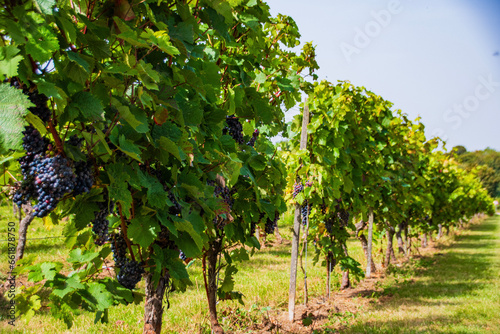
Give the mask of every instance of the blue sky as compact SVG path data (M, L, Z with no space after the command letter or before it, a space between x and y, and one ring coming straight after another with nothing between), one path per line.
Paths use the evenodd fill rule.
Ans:
M413 119L420 116L425 125L428 137L438 135L446 140L448 149L457 145L463 145L470 151L483 149L489 146L500 151L500 1L484 0L444 0L440 1L422 0L386 0L382 1L324 0L266 0L273 15L280 13L291 16L298 24L302 37L301 42L313 41L317 48L317 59L321 68L318 72L319 78L331 81L348 80L354 85L363 86L390 101ZM288 120L298 110L292 110L287 115Z

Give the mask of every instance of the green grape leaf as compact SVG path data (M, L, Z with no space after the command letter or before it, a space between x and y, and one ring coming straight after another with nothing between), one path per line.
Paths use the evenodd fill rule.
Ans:
M7 77L12 77L18 75L18 68L19 62L23 59L23 55L17 55L20 50L16 47L12 45L8 45L0 48L0 75L4 75Z
M93 282L88 285L88 292L92 298L86 299L94 305L97 310L103 311L113 305L113 297L111 293L107 291L105 285L97 282Z
M72 251L71 251L67 260L68 262L73 263L87 263L92 261L98 257L99 256L99 252L93 252L85 250L79 249L81 248L77 248Z
M157 236L160 230L160 226L156 220L148 216L140 216L133 219L128 227L127 232L128 237L134 242L145 248L149 247L153 242Z
M72 110L71 113L76 114L78 113L82 115L84 119L94 121L102 120L103 116L104 110L101 103L99 99L89 92L85 92L81 91L83 92L78 92L72 96L71 102L67 107Z
M56 0L37 0L33 2L35 2L43 14L52 14L53 7L56 5Z
M108 188L110 198L114 199L123 205L123 212L125 216L129 217L130 213L129 211L132 206L132 195L128 187L128 181L130 178L129 174L123 173L124 167L121 163L116 163L114 164L110 164L107 168L107 172L110 180L110 184Z
M119 147L118 147L120 150L134 159L140 161L138 162L142 162L140 155L141 153L141 147L135 144L134 141L125 138L125 135L121 134L119 138Z
M34 105L29 101L28 97L23 94L22 91L15 88L6 83L0 85L0 152L11 149L16 150L21 149L22 138L23 136L22 132L25 124L24 118L28 113L28 108Z
M182 162L182 160L179 152L179 148L173 141L168 138L162 136L158 141L159 145L160 143L160 148L166 151L171 154L180 161Z
M63 298L69 293L76 290L80 289L84 289L85 287L80 281L78 275L73 275L64 281L64 283L62 287L53 288L52 293L55 295L61 298Z

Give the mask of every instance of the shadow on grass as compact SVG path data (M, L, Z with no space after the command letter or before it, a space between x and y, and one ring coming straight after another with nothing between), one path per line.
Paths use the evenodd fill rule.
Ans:
M60 249L64 248L64 242L62 241L52 241L34 240L28 240L26 246L25 245L24 255L28 255L32 253L46 252L51 250L54 249ZM5 243L4 247L1 247L1 251L7 253L7 243ZM17 247L17 242L16 245Z
M464 297L476 294L487 285L487 281L492 278L492 263L495 255L488 249L494 249L498 244L494 241L499 227L498 219L491 218L479 225L471 226L469 234L458 236L453 245L443 248L449 251L445 254L420 257L413 266L409 265L391 270L395 282L386 287L382 293L377 293L370 295L375 298L380 297L376 309L392 314L400 309L401 305L413 309L420 306L427 307L437 307L445 305L459 305L464 304L456 297ZM363 320L344 330L340 333L472 333L478 331L464 328L456 317L448 317L437 315L421 316L415 311L407 314L404 319L391 319L391 317ZM449 297L452 301L446 300Z

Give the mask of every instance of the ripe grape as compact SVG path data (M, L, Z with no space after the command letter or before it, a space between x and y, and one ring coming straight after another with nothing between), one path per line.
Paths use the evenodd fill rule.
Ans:
M108 239L109 220L107 218L109 214L113 211L114 205L112 201L109 205L109 207L107 202L99 202L99 211L95 213L95 217L92 221L93 225L92 229L93 233L97 236L94 241L95 245L102 246Z
M119 268L123 266L128 259L126 258L127 246L126 242L123 235L121 231L118 233L116 233L112 235L111 240L111 249L113 254L113 258L115 263L115 266Z
M83 140L83 138L79 138L78 136L74 135L72 135L66 142L66 144L80 148L78 147L80 147Z
M77 196L77 195L89 192L93 185L94 179L92 171L92 163L89 161L78 161L74 163L75 173L76 179L74 189L74 195Z
M27 156L31 156L42 153L46 152L48 148L49 142L47 138L42 138L39 132L35 128L31 126L27 126L23 132L22 146L26 152Z
M273 234L277 226L277 223L279 219L279 212L275 212L275 216L274 219L267 218L267 220L265 226L265 233L267 234Z
M37 200L38 202L34 207L35 215L38 217L44 217L54 209L59 201L61 199L68 193L74 190L75 182L75 176L67 161L63 156L59 155L52 157L44 157L40 155L36 155L31 165L33 174L35 178L34 182L36 191L38 196Z
M29 108L29 111L40 118L44 122L49 121L51 116L51 112L47 105L48 99L44 94L39 93L36 89L32 92L24 88L23 93L27 94L29 99L36 106Z
M141 279L144 272L145 272L143 267L144 263L143 262L139 263L139 262L127 259L125 263L121 266L118 274L117 279L120 284L126 288L131 290L134 289L137 284Z
M331 236L333 232L333 227L334 221L333 217L327 217L324 222L326 230Z
M222 199L227 208L224 213L229 213L232 209L234 202L232 196L232 192L229 188L225 186L223 187L219 185L213 180L208 180L208 185L214 186L214 197ZM223 229L227 222L227 219L226 219L220 215L216 215L213 221L214 225L219 229Z
M292 195L294 199L299 193L303 191L304 187L303 187L302 183L299 183L295 182L293 190L293 194Z
M344 209L340 209L337 211L337 215L341 226L347 226L349 219L350 215L348 211Z
M223 128L223 134L229 134L237 143L242 144L244 143L243 136L243 128L241 124L238 119L233 115L231 116L226 116L226 122L227 126Z
M18 89L22 89L24 94L28 96L28 98L35 106L28 109L29 111L40 118L43 122L47 122L50 118L51 114L50 110L47 105L48 99L44 94L39 93L37 89L30 90L30 89L23 85L23 83L19 81L18 77L10 78L10 85Z
M310 212L310 204L309 206L307 199L302 206L301 209L302 222L304 226L308 223L307 222Z
M253 147L254 146L256 141L259 134L260 133L258 129L255 129L252 135L252 137L247 144L248 145Z

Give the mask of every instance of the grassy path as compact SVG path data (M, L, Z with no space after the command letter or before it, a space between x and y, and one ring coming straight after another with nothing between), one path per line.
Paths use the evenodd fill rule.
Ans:
M384 283L384 293L375 300L375 305L364 313L359 314L354 324L341 333L500 333L500 216L494 216L464 232L450 247L442 246L437 254L422 258L402 268L397 268Z

